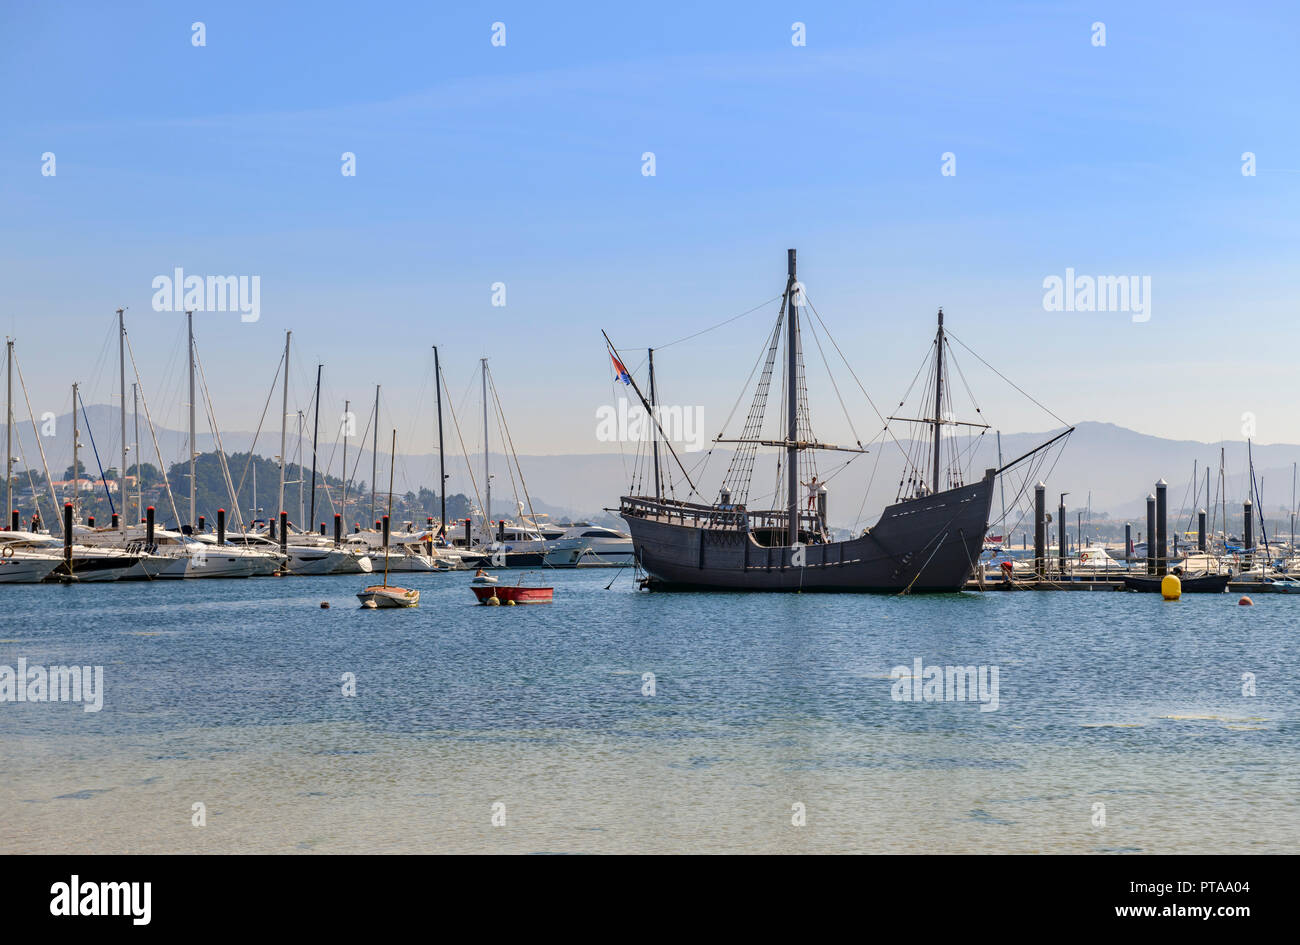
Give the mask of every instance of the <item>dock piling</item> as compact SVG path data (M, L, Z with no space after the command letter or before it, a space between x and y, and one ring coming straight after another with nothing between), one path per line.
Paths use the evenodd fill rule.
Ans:
M1156 575L1155 549L1156 515L1156 498L1152 493L1147 496L1146 561L1146 571L1148 575Z
M1162 478L1156 484L1156 576L1163 576L1168 569L1167 527L1167 482Z
M1243 504L1243 539L1245 564L1246 570L1253 566L1254 533L1253 526L1253 503L1248 497Z
M1046 574L1046 527L1045 484L1040 481L1035 487L1035 570L1039 578L1044 578Z
M73 521L73 506L71 502L66 502L63 511L63 530L65 562L70 576L72 565L72 551L73 537L72 533Z
M1064 579L1067 563L1067 543L1065 523L1066 519L1066 507L1063 499L1069 493L1061 493L1058 511L1058 573Z

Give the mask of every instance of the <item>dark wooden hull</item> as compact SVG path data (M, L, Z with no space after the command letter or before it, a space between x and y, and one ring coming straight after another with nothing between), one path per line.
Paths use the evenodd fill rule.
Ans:
M980 482L887 506L876 525L862 536L848 541L806 545L798 550L803 560L796 561L796 549L790 546L764 546L757 543L748 529L700 527L637 513L645 500L625 498L622 513L634 543L638 561L655 587L721 590L872 592L961 592L980 557L990 511L995 477L990 469Z
M1224 574L1187 577L1180 577L1182 593L1225 593L1231 576ZM1145 575L1135 576L1125 575L1123 581L1128 590L1160 593L1162 577Z

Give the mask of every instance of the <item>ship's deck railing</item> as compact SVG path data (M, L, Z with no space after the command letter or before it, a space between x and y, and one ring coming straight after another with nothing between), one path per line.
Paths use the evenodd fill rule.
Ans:
M623 497L621 501L621 513L656 521L702 528L739 530L766 529L788 530L788 513L784 510L766 510L750 512L743 505L727 506L712 506L666 499ZM800 527L815 532L820 530L820 520L816 512L799 512Z

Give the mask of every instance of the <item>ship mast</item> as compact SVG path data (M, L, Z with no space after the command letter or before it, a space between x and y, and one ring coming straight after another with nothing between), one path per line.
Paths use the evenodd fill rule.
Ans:
M319 426L321 373L323 368L323 364L318 364L318 370L315 394L315 411L313 431L312 468L310 507L310 515L306 521L308 527L314 528L316 515L315 510L316 501L317 455Z
M343 417L343 468L342 505L343 527L346 529L348 484L348 470L346 462L347 457L348 429L350 413L350 401L345 399L345 409Z
M6 442L6 499L5 516L7 520L13 508L12 442L13 412L12 402L13 398L12 380L13 376L13 340L8 338L6 343L7 359Z
M788 277L786 291L788 317L787 352L787 422L788 434L787 457L787 487L788 543L792 546L798 543L799 534L798 481L798 455L799 451L797 421L798 387L797 371L798 359L798 319L795 295L796 280L796 250L792 248L788 250Z
M372 437L372 477L371 481L372 491L370 510L370 520L374 521L376 501L377 455L377 434L379 422L379 407L380 385L376 385L375 407Z
M490 505L491 493L489 463L488 395L487 390L487 373L486 358L481 358L484 431L484 466L485 500L483 512L488 535L487 542L492 541L491 514Z
M284 359L284 371L282 381L282 401L279 476L279 485L277 513L285 510L284 498L285 486L286 456L287 414L288 380L291 330L286 332Z
M936 338L936 379L933 433L933 476L932 491L937 494L940 490L940 474L941 452L943 361L944 333L942 308L938 312L938 326Z
M192 532L196 517L196 446L195 439L196 429L194 340L192 322L193 311L187 311L189 386L189 463L190 481L189 522Z
M440 507L440 528L444 536L447 534L446 507L446 498L445 494L446 482L443 433L442 407L441 396L441 376L439 359L437 347L433 345L435 374L435 387L438 421L439 470L440 474L439 485Z
M124 309L120 308L116 311L119 323L119 386L120 408L121 460L120 482L125 486L127 448L126 443L125 380L125 344ZM138 439L138 411L137 409L135 447L136 451L137 481L139 481L141 460ZM125 538L126 528L125 499L123 505L123 514L120 521L122 537ZM133 383L133 397L135 386Z
M137 509L136 520L140 522L144 518L142 495L142 488L141 453L139 445L139 420L138 383L132 383L133 403L134 437L132 448L136 451ZM123 498L123 520L126 518L126 500ZM125 534L125 521L123 521L123 532Z
M660 474L660 456L657 430L652 426L655 496L656 500L662 500L662 492ZM649 347L648 351L649 371L649 396L652 416L657 405L656 397L654 365L653 359L654 349Z
M73 443L72 484L72 502L75 510L79 509L79 484L80 474L79 451L79 428L77 416L77 407L78 385L75 381L72 386Z

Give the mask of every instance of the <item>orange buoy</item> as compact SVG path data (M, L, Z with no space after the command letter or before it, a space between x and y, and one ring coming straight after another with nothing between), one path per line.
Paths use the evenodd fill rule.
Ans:
M1244 596L1240 598L1238 604L1241 606L1253 606L1254 604L1253 600L1248 596Z

